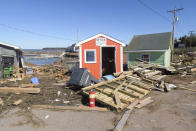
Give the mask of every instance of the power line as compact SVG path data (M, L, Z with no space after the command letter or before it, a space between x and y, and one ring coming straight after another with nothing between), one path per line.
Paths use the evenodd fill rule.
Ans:
M137 0L139 3L153 12L164 19L165 20L171 23L171 22L168 18L157 11L152 8L148 5L142 1L141 0Z
M0 26L8 28L14 30L27 33L39 36L42 36L55 39L67 40L71 41L75 41L77 40L67 39L62 37L50 35L39 33L27 30L16 27L15 27L8 25L4 24L0 24Z

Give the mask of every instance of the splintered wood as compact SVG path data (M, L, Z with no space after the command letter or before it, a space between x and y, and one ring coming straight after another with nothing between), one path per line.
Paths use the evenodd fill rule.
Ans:
M150 92L153 86L152 83L141 80L135 77L120 76L120 77L104 82L99 83L82 89L84 94L87 95L88 95L90 90L94 90L96 98L95 96L96 101L103 103L110 106L114 108L118 111L125 109L127 107L137 99L141 99L142 98Z

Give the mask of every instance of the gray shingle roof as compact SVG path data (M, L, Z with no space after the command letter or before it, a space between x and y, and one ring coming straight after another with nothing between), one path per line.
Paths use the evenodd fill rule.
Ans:
M150 34L144 35L138 35L134 36L132 40L128 46L126 47L125 51L148 50L164 50L169 48L169 45L171 42L172 37L171 32L167 32L163 33Z

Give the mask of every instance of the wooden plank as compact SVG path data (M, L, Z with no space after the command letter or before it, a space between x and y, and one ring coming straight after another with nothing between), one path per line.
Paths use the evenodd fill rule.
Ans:
M130 114L136 105L138 104L139 100L137 100L130 105L129 106L129 110L126 111L123 115L121 119L115 128L114 131L122 131L123 128Z
M152 87L151 87L146 84L139 82L133 82L132 84L140 87L141 88L145 89L146 90L151 90Z
M196 72L196 68L192 68L191 71L192 72Z
M125 78L127 76L120 76L120 77L107 81L101 82L97 84L83 88L81 89L84 91L88 90L101 86L112 82L118 80Z
M124 84L123 86L124 86L132 90L141 94L147 94L149 91L142 88L137 87L139 86L132 85L128 85ZM115 81L115 83L120 84L120 82Z
M129 92L127 92L123 90L119 90L119 92L123 93L129 96L136 98L138 98L138 96L136 96ZM107 86L114 89L117 88L113 86L108 84L104 84Z
M28 84L22 84L19 86L23 88L26 87L31 87L38 86L38 84L36 83L30 83Z
M121 102L119 97L118 92L114 92L114 95L117 106L119 106L121 109Z
M14 105L18 105L22 103L24 101L21 99L17 100L12 104Z
M0 98L0 105L4 105L2 104L4 103L2 98Z
M113 94L117 92L118 92L118 91L126 82L126 80L124 80L123 83L120 84L113 92Z
M142 103L146 101L151 99L151 97L148 97L144 99L139 101L139 103Z
M96 90L100 93L102 93L108 96L109 97L111 97L111 100L113 98L111 94L112 92L112 89L108 88L104 89L96 88L94 89ZM125 94L124 93L122 97L122 93L120 93L118 92L121 102L125 103L127 103L125 104L130 103L129 99L127 98L125 98ZM108 89L111 90L111 91L107 91ZM130 98L130 97L126 95L126 96ZM124 96L124 97L123 98L123 96Z
M151 77L155 75L161 74L161 71L153 71L155 72L150 72L143 75L146 77Z
M40 88L25 88L11 87L0 87L0 93L17 93L15 94L20 93L40 93Z
M34 108L45 109L53 109L68 110L75 110L90 111L100 111L105 112L109 110L107 108L95 107L91 108L93 107L83 106L62 106L48 105L35 105L31 106Z
M126 108L132 110L139 102L139 100L137 99Z
M149 100L144 100L146 101L142 102L136 106L134 107L138 108L141 108L147 105L148 104L152 103L154 101L151 99L147 99Z

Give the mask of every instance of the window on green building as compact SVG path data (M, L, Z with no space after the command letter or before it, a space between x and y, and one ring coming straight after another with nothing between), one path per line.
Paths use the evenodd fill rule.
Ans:
M142 54L141 58L143 61L150 62L150 58L149 54Z

